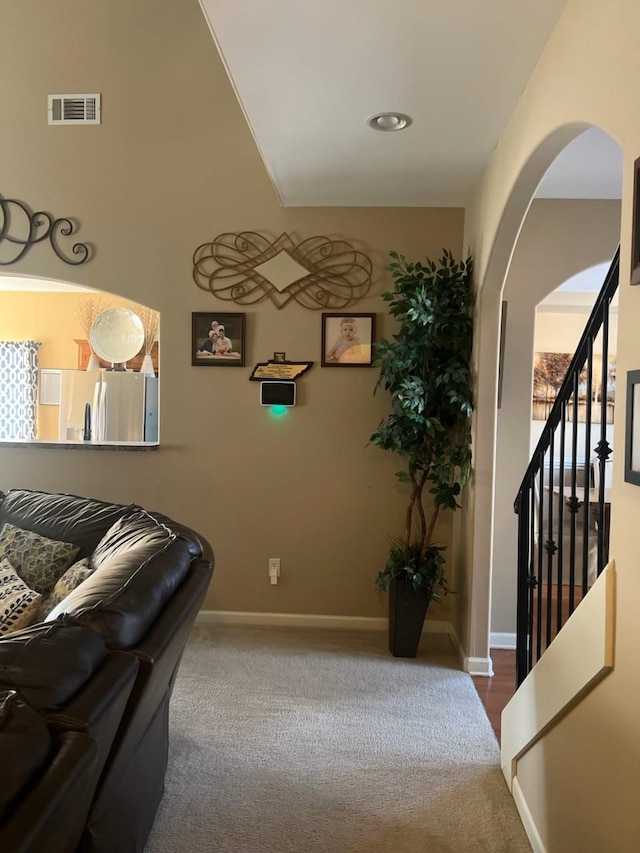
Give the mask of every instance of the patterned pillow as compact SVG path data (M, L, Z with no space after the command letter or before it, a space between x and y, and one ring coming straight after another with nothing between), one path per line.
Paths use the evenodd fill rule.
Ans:
M78 586L92 574L92 570L89 566L89 562L88 558L83 558L72 565L60 578L49 595L42 603L38 612L37 621L44 621L47 615Z
M9 561L5 557L0 557L0 636L9 634L27 627L35 621L42 600L42 596L27 586L20 578Z
M58 579L73 562L81 548L73 544L49 539L34 532L16 527L6 522L0 531L0 557L5 555L26 585L45 596L50 593Z

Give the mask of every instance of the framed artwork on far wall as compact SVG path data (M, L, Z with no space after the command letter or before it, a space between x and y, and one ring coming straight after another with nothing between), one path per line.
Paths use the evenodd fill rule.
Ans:
M632 221L632 237L631 244L632 248L631 267L631 275L630 284L635 285L640 284L640 157L634 162L633 212Z
M246 313L211 312L192 313L192 366L230 366L241 367L245 365L245 323Z
M626 422L625 439L624 478L626 482L640 486L640 369L627 372Z
M374 352L376 315L372 313L322 313L322 350L321 367L372 367Z

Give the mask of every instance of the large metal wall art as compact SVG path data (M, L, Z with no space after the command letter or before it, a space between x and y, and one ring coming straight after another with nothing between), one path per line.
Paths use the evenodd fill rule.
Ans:
M89 247L83 243L74 243L71 248L72 258L62 250L58 244L59 237L68 237L74 232L74 226L68 218L56 218L44 211L31 212L23 202L13 199L6 199L0 196L0 265L10 265L20 261L33 245L48 240L56 256L66 263L72 265L80 265L89 259Z
M275 241L255 232L222 233L211 242L199 246L194 253L193 278L200 289L209 291L217 297L243 305L252 305L270 298L279 310L293 300L307 309L343 309L361 299L368 293L371 285L372 264L369 258L344 240L332 240L323 236L310 237L297 244L290 235L283 233Z

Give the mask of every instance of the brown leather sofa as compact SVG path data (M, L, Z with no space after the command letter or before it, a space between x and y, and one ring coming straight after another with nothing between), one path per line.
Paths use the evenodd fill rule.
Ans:
M51 538L79 545L79 557L88 556L93 573L49 614L45 622L0 639L0 763L10 760L15 770L6 780L0 772L0 850L24 853L142 853L163 793L168 750L169 702L181 656L214 570L211 546L191 529L134 505L118 505L81 497L15 489L0 497L0 520ZM16 738L27 745L22 753L16 749ZM48 739L44 751L41 721Z

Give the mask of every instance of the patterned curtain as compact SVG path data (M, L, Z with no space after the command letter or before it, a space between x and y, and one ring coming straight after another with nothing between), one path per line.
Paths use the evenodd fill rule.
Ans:
M0 440L36 439L37 420L36 415L38 367L38 349L41 344L33 341L19 342L0 341Z

